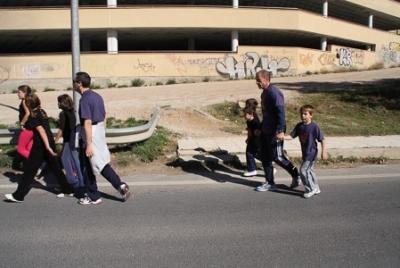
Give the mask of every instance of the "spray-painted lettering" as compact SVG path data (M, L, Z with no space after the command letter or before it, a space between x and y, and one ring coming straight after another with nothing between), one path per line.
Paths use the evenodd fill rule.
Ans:
M154 72L155 70L155 65L154 67L152 63L141 63L139 59L137 59L138 63L138 65L136 66L132 66L136 69L140 69L144 72Z
M170 61L173 65L177 66L177 70L183 77L185 73L186 75L187 69L187 68L182 59L180 56L176 56L175 54L168 54L164 57L166 57L166 59Z
M280 61L276 60L270 60L268 55L260 55L255 52L247 52L243 58L243 61L238 61L232 56L227 55L224 60L216 63L216 69L219 74L223 77L235 78L242 79L248 77L254 77L259 70L265 70L270 71L273 75L277 75L278 72L286 72L290 67L290 63L289 59L285 57L280 59Z

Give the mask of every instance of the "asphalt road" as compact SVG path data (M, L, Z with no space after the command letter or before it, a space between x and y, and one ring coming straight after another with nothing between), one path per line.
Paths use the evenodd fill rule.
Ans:
M1 221L0 242L0 267L255 267L400 267L400 165L386 166L369 166L351 169L317 170L322 193L307 200L301 197L302 187L295 192L286 188L290 182L283 171L278 171L277 180L279 191L259 193L253 190L263 179L259 177L243 178L230 171L212 172L198 171L179 176L155 175L138 175L124 178L134 191L134 196L125 203L119 202L117 192L101 179L99 184L102 192L103 205L79 206L75 198L56 199L52 189L35 186L22 204L4 202L0 204ZM0 195L13 192L16 186L14 178L0 179ZM52 181L46 178L41 183L47 182L51 187Z

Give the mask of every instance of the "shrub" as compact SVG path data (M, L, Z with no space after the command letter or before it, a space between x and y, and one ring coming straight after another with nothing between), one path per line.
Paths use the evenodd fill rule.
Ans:
M55 90L57 89L50 88L46 86L47 87L45 87L43 92L57 91Z
M385 66L381 63L376 63L372 65L367 69L372 70L377 70L385 68L383 67Z
M209 82L210 80L210 78L208 77L204 77L203 80L203 82Z
M118 88L125 88L129 86L125 84L124 84L122 85L118 85Z
M177 83L175 79L176 78L171 78L173 79L169 79L166 83L166 85L175 84Z
M134 87L140 87L144 85L145 83L145 81L139 78L135 78L135 79L131 81L131 86Z
M159 81L156 82L157 87L159 85L163 85L163 82Z
M109 82L108 84L108 88L116 88L118 84L116 83Z
M90 87L88 88L93 89L100 89L101 87L101 86L97 84L91 83Z

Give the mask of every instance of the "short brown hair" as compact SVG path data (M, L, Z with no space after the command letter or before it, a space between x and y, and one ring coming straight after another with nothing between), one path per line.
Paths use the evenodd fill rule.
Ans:
M258 105L258 103L256 99L252 98L248 99L245 102L245 108L250 107L254 108L255 110Z
M243 109L243 113L246 114L253 114L253 116L256 112L254 108L255 107L252 107L248 106L250 107L246 107Z
M307 105L303 105L300 109L300 111L299 109L300 113L303 113L304 111L308 111L310 115L314 115L313 114L315 110L315 109L312 105L306 104Z

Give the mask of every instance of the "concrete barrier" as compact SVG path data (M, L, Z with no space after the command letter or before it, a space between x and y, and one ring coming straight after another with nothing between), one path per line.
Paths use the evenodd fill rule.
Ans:
M161 107L157 106L148 123L144 125L129 128L113 129L106 129L106 136L107 144L118 144L133 143L142 141L147 139L151 137L157 125L160 118L160 108ZM15 145L18 143L18 139L21 129L0 129L0 145ZM51 129L54 136L58 133L58 129ZM61 143L62 139L58 142Z

